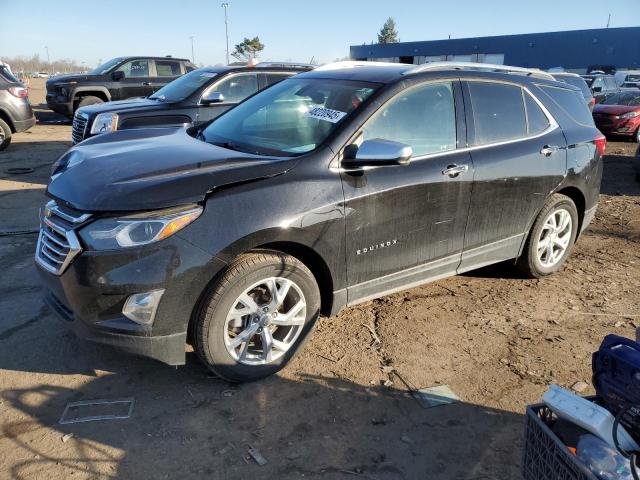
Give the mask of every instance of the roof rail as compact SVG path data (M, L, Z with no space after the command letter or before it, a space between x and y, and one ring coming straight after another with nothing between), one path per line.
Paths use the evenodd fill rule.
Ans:
M400 63L386 62L364 61L339 61L336 62L325 64L314 69L317 71L343 69L355 67L360 66L394 66L396 67L405 65Z
M303 68L315 69L318 65L302 63L294 62L260 62L255 65L255 67L263 67L261 68L269 67L275 67L296 68L294 67Z
M403 72L403 75L407 75L421 72L429 70L437 70L452 69L461 70L465 69L474 70L480 70L520 74L528 76L532 76L544 79L554 80L553 75L538 69L527 68L493 64L469 62L432 62L419 65Z

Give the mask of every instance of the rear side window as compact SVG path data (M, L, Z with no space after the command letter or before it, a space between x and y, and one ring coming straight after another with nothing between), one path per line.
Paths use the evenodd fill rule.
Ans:
M527 133L526 116L521 87L511 85L483 82L468 82L472 106L475 131L474 145L479 145L493 143L526 137Z
M269 86L287 78L291 76L293 74L285 73L270 73L266 74L266 84Z
M584 125L593 126L594 124L591 113L582 96L579 92L563 88L539 85L540 89L545 93L576 122Z
M549 127L549 121L547 117L536 101L526 91L524 94L527 119L527 131L528 135L535 135L541 133Z
M156 67L156 72L158 77L171 77L180 76L181 74L180 62L176 61L157 60L155 61Z

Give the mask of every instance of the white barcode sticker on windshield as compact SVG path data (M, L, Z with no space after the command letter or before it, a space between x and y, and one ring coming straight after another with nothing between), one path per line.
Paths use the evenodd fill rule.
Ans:
M336 123L342 119L347 113L340 111L326 108L322 107L313 107L304 116L309 117L327 121L332 123Z

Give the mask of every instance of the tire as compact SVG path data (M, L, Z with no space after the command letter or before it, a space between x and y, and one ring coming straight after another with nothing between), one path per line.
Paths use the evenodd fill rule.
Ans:
M104 103L104 102L101 98L94 96L84 96L80 98L80 100L75 107L73 114L74 113L75 115L75 111L79 108L89 105Z
M539 278L553 274L562 268L571 251L576 239L579 219L575 203L568 197L561 194L553 194L545 203L531 229L521 257L517 260L517 265L524 274L533 278ZM551 216L555 217L552 222L561 223L556 232L552 227ZM571 222L563 228L561 227L567 217L565 211Z
M313 329L320 312L320 292L314 276L304 264L292 256L273 251L263 251L240 255L206 291L194 320L193 337L195 350L201 360L217 375L231 382L244 382L258 380L273 374L282 369L305 343ZM269 292L275 291L280 295L284 294L281 302ZM263 348L265 341L274 347L270 349ZM290 312L292 319L285 317ZM301 300L305 309L300 308Z
M8 147L11 142L12 136L11 128L5 121L0 118L0 151L4 150Z
M636 143L640 143L640 128L639 126L637 130L636 130L633 138Z

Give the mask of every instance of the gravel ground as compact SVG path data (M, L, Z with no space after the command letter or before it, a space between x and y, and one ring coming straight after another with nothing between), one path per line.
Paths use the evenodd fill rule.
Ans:
M306 349L281 374L261 382L236 387L212 377L190 352L187 365L176 369L79 340L42 305L40 287L32 261L39 208L51 163L69 146L70 125L39 106L39 124L29 133L16 135L10 149L0 155L0 309L5 312L0 321L0 478L161 478L192 477L220 478L507 479L519 478L525 404L537 402L551 381L568 387L579 381L590 383L590 356L608 332L632 337L640 319L640 183L634 183L630 160L636 144L609 141L599 210L593 224L579 240L563 272L543 280L520 279L508 265L498 265L403 292L348 309L335 317L322 319ZM130 419L65 425L57 423L67 403L74 400L136 398L133 414ZM409 389L448 384L461 399L461 403L425 410L409 395ZM34 81L30 95L35 105L43 100L42 82ZM268 461L262 467L246 454L252 446ZM21 175L6 173L11 167L33 167L33 172Z

